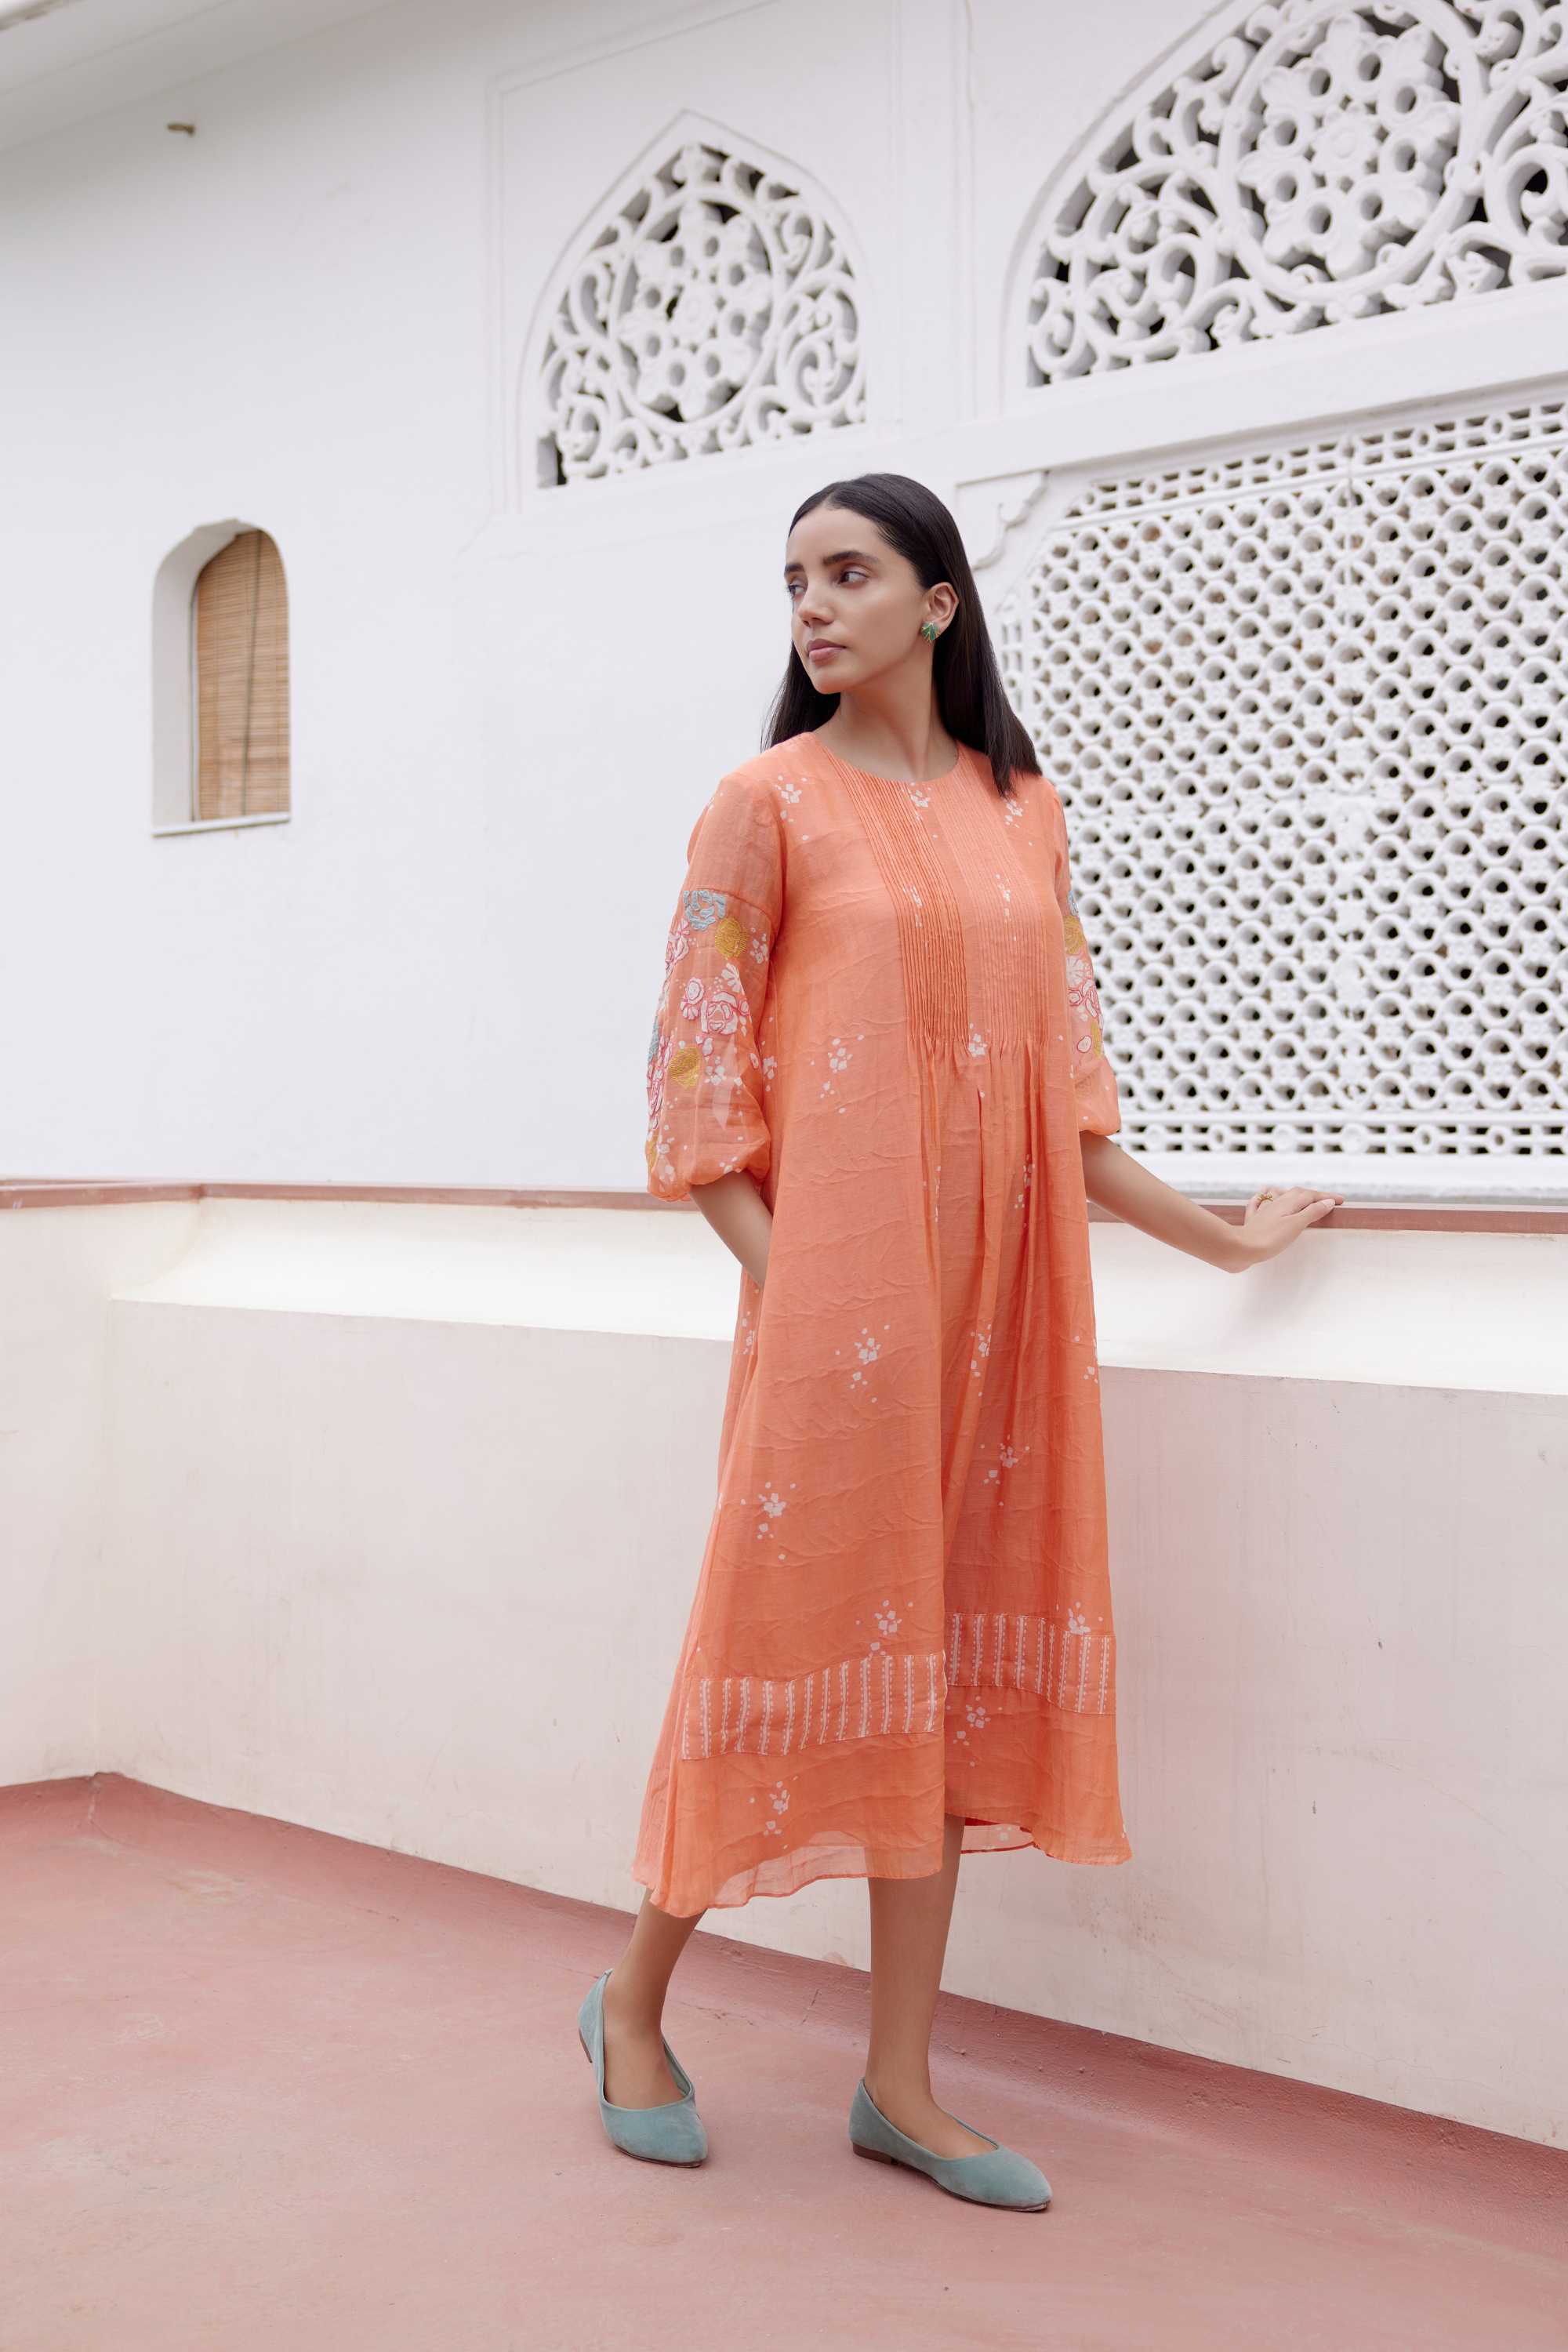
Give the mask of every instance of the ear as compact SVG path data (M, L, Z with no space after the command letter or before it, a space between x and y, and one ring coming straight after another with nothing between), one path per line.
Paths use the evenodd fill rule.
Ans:
M937 583L926 593L926 615L944 631L957 614L960 601L952 585L944 582Z

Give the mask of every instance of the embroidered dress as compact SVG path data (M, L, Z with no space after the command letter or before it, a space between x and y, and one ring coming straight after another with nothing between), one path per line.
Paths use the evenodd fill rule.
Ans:
M943 1812L964 1816L966 1849L1039 1848L1064 1860L1112 1864L1129 1853L1117 1793L1112 1634L1087 1216L1078 1136L1120 1123L1089 959L1070 900L1063 813L1046 781L1022 772L1007 800L972 751L944 777L917 786L855 772L808 733L725 777L693 835L649 1058L649 1189L668 1201L736 1169L753 1176L773 1214L765 1295L744 1276L721 1442L718 1506L644 1808L636 1874L676 1915L784 1894L822 1875L922 1876L941 1867Z

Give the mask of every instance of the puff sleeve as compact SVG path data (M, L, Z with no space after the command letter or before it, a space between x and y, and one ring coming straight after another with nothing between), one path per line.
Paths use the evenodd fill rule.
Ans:
M1109 1136L1120 1129L1121 1118L1115 1076L1103 1051L1101 1010L1088 945L1072 892L1065 818L1055 791L1047 792L1055 856L1055 890L1063 926L1069 1028L1079 1131Z
M667 943L665 983L656 1015L647 1065L649 1119L647 1152L649 1192L671 1202L688 1198L690 1189L740 1170L760 1181L770 1170L771 1141L763 1107L763 1071L758 1037L784 898L784 855L777 811L766 788L738 775L725 778L696 826L689 850L689 869Z

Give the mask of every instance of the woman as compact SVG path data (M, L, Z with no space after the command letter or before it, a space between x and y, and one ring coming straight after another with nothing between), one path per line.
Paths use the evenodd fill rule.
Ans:
M858 2152L912 2167L973 2200L1040 2210L1050 2190L1034 2165L955 2121L931 2096L928 2049L961 1852L1032 1845L1069 1862L1118 1863L1130 1853L1117 1800L1112 1644L1086 1199L1215 1266L1237 1270L1275 1255L1336 1203L1319 1192L1258 1196L1237 1228L1170 1190L1109 1141L1120 1120L1082 931L1071 908L1062 809L1005 698L966 557L948 509L912 479L876 474L821 490L795 517L784 556L794 646L763 753L724 779L695 830L650 1057L650 1189L668 1201L691 1196L744 1269L712 1530L645 1806L636 1874L648 1890L625 1958L591 1990L579 2020L612 2141L651 2160L700 2163L707 2147L689 2083L661 2037L662 2004L674 1965L703 1911L846 1874L868 1880L872 1943L870 2047L849 2122Z

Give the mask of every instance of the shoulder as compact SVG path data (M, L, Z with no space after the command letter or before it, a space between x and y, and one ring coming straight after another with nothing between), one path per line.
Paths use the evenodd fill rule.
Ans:
M763 751L725 774L700 815L692 835L692 849L707 831L776 834L793 805L800 800L802 786L821 755L809 733Z
M814 735L807 731L765 750L729 773L721 782L721 792L731 787L777 804L782 801L786 803L809 774L815 773L825 757Z
M1004 801L1029 810L1055 811L1059 817L1060 803L1056 789L1039 771L1015 767L1010 777L1011 792L998 796ZM990 790L995 792L994 772L984 751L973 746L960 744L960 751Z
M801 801L805 760L800 754L809 737L757 755L723 776L698 817L689 843L688 864L721 877L718 887L731 887L761 906L771 878L773 894L782 887L793 806Z
M1054 835L1065 839L1066 832L1065 816L1058 791L1047 777L1039 772L1016 770L1012 778L1014 794L1019 805L1032 814L1037 812Z
M1009 837L1019 855L1043 860L1054 888L1059 897L1068 856L1068 835L1061 800L1053 783L1039 772L1015 769L1011 777L1012 792L999 798L999 809ZM989 765L983 768L988 785L992 778Z
M1005 803L1033 814L1038 812L1049 822L1061 819L1061 803L1056 788L1040 771L1014 768L1010 778L1011 791L1000 796ZM994 771L983 753L970 749L967 754L989 787L994 791Z

